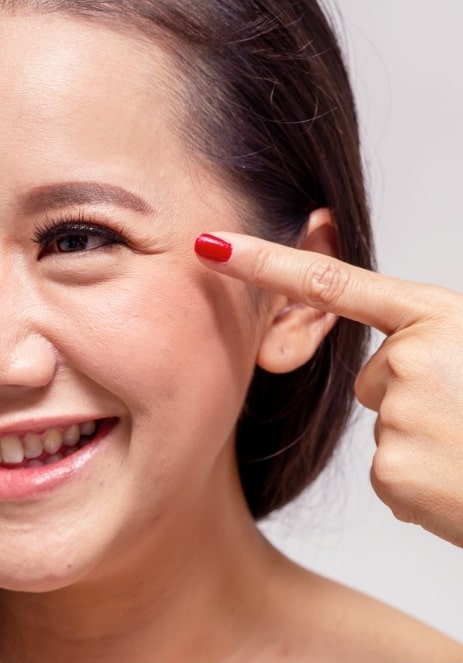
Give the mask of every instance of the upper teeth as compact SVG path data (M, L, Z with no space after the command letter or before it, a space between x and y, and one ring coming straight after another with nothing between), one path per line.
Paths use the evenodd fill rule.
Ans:
M80 424L75 424L64 430L54 429L49 429L45 433L41 434L30 433L23 436L8 435L0 439L0 462L8 464L19 464L23 463L25 459L36 459L42 456L44 452L50 455L56 455L63 445L67 447L73 447L78 444L82 436L90 436L95 433L97 426L96 421L90 421Z

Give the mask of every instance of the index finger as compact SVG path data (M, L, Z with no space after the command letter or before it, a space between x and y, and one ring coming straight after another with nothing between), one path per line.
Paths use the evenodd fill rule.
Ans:
M221 232L213 235L201 235L196 241L196 252L207 266L219 272L273 292L286 295L291 300L374 327L385 334L390 335L413 324L432 308L432 301L438 297L437 288L385 276L349 264L329 256L292 248L250 236L235 233Z

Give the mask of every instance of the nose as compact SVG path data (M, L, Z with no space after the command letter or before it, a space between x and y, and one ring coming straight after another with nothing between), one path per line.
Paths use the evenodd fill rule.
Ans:
M11 387L35 389L46 387L53 379L56 368L55 351L47 339L35 332L26 333L24 329L20 336L11 331L5 335L0 331L0 337L4 337L0 342L0 393L6 387Z
M35 290L27 269L22 265L14 264L12 260L7 269L3 263L0 291L0 403L7 395L6 389L12 388L16 397L18 388L35 389L46 387L53 379L56 369L56 350L47 337L47 330L50 325L47 317L46 308L39 295Z

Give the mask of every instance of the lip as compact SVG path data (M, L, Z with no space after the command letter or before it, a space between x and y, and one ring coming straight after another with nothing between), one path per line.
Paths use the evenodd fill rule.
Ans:
M110 440L110 436L118 422L119 418L105 418L102 422L99 430L94 439L73 454L55 463L36 468L20 468L16 469L0 468L0 501L29 500L60 488L77 477L80 471L97 455L103 452ZM41 419L40 426L32 431L48 430L48 420L46 424L47 428L43 429L43 420ZM8 427L8 432L14 431L19 434L20 427L16 428ZM63 419L61 418L56 428L63 428ZM21 422L21 429L24 429L24 422ZM74 418L71 423L76 423ZM101 417L95 418L101 421ZM32 430L28 427L27 432ZM85 418L82 422L89 420Z

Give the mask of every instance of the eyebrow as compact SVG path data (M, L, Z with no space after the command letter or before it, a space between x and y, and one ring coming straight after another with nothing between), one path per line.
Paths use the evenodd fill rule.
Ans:
M60 209L74 205L95 204L110 204L146 215L153 214L154 210L146 200L122 187L94 181L83 182L67 182L36 187L22 197L20 204L25 213L30 215L52 210Z

